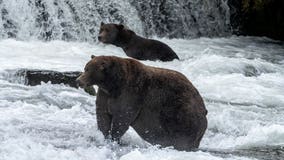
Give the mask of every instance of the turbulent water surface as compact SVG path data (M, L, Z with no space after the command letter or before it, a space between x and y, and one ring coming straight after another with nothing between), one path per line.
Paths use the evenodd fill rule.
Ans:
M182 60L175 60L171 62L161 62L141 61L148 65L167 68L179 71L186 75L199 90L205 101L208 112L208 129L201 143L199 151L193 152L176 151L170 147L162 149L157 146L153 146L142 140L131 127L123 138L121 145L105 141L101 133L97 128L95 109L95 103L96 97L89 95L82 90L78 90L62 85L44 84L32 87L23 85L21 77L16 77L12 75L19 68L42 69L50 69L60 71L82 71L85 63L90 59L90 55L114 55L125 57L121 49L116 47L97 43L91 44L86 43L55 41L48 42L32 41L19 41L8 39L0 41L0 160L29 160L33 159L60 160L69 159L96 160L160 160L164 159L179 160L191 159L206 160L216 160L227 159L231 160L272 159L284 159L284 64L284 47L283 43L264 38L246 37L215 38L214 39L202 38L190 40L169 39L159 39L171 46Z
M0 39L10 38L14 38L22 40L30 40L35 39L50 40L87 41L96 41L101 21L116 23L121 23L126 25L137 33L149 36L171 37L178 38L189 38L203 36L218 36L230 34L230 10L227 4L227 0L153 0L149 1L141 0L86 0L82 1L76 0L0 0Z

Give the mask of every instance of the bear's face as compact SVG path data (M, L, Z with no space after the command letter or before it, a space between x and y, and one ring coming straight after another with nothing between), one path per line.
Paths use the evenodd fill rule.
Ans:
M94 85L98 85L103 83L106 79L108 75L108 71L111 67L113 63L107 59L103 57L98 57L92 56L92 60L89 61L86 65L84 69L84 71L76 80L79 85L80 86L84 88L88 86Z
M118 35L121 30L123 30L124 26L123 25L113 24L104 24L102 21L100 28L98 39L101 42L105 43L110 44L114 43L117 39Z

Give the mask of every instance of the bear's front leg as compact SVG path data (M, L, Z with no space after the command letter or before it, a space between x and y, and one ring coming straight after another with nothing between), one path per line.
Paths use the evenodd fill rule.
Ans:
M107 113L104 109L101 109L101 107L97 106L97 111L96 109L97 115L97 122L99 130L101 131L106 139L110 137L111 127L111 115Z
M132 97L125 95L121 95L115 102L114 100L111 106L110 104L110 112L112 117L111 126L111 136L112 140L117 141L119 144L120 139L125 133L128 129L129 127L137 117L141 108L139 105L136 105L136 97Z
M110 115L106 112L102 111L99 109L97 109L97 120L98 128L103 134L105 138L106 139L110 138L111 128L111 115Z
M112 117L111 135L112 140L117 141L119 144L120 139L128 129L130 125L131 121L130 121L129 117L128 117L121 115L117 115Z
M108 111L108 107L107 104L108 96L99 88L97 97L96 106L96 112L98 128L103 134L106 139L110 137L112 117Z

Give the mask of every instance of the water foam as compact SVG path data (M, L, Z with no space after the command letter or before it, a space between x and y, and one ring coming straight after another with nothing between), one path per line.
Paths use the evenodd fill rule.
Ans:
M177 70L186 75L199 90L205 101L208 112L208 129L200 145L202 151L194 152L180 152L171 148L161 149L157 146L151 146L140 138L131 128L124 137L122 146L104 141L102 134L97 129L95 110L95 97L90 96L81 90L75 89L62 85L43 84L35 87L25 86L21 82L10 81L9 74L19 68L50 69L61 71L81 71L91 55L113 55L126 57L121 49L109 45L81 43L57 41L45 42L34 41L26 42L9 39L0 41L0 127L0 138L1 142L0 149L0 159L29 159L33 157L37 159L131 159L190 159L250 159L251 153L243 157L238 154L234 154L234 151L249 150L254 153L253 148L275 148L283 146L284 106L284 71L283 56L284 46L277 42L253 37L233 37L213 39L203 38L191 40L169 39L159 39L173 47L181 59L170 62L163 62L141 61L145 64ZM230 149L233 154L221 154ZM218 155L210 151L217 151Z
M121 23L126 25L138 34L150 36L154 36L176 38L190 38L204 36L221 36L230 34L230 10L227 4L227 0L217 0L211 1L205 0L186 1L182 0L152 1L149 4L139 0L111 0L107 1L95 0L84 0L84 2L73 0L31 0L27 1L11 0L0 0L0 39L13 38L21 40L59 40L93 42L97 41L98 29L102 21L109 23Z

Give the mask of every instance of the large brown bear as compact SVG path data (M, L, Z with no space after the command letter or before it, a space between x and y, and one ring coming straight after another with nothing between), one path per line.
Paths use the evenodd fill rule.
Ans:
M114 57L116 56L92 56L92 60L85 65L85 70L77 80L80 85L84 87L92 85L98 85L98 90L96 103L97 107L96 109L98 128L103 133L106 138L111 138L116 141L119 141L123 134L128 130L129 126L133 127L138 134L145 140L153 144L159 144L164 147L168 146L172 146L176 149L181 150L190 150L198 148L200 142L207 127L207 120L206 116L207 112L202 99L198 91L184 75L178 72L171 70L147 66L133 59Z
M143 60L153 60L170 61L174 59L179 59L175 52L167 45L166 44L156 40L148 39L141 37L137 35L132 31L128 29L126 29L123 25L113 24L107 24L101 23L98 39L100 41L107 44L112 44L123 49L127 56L132 57L136 59Z

